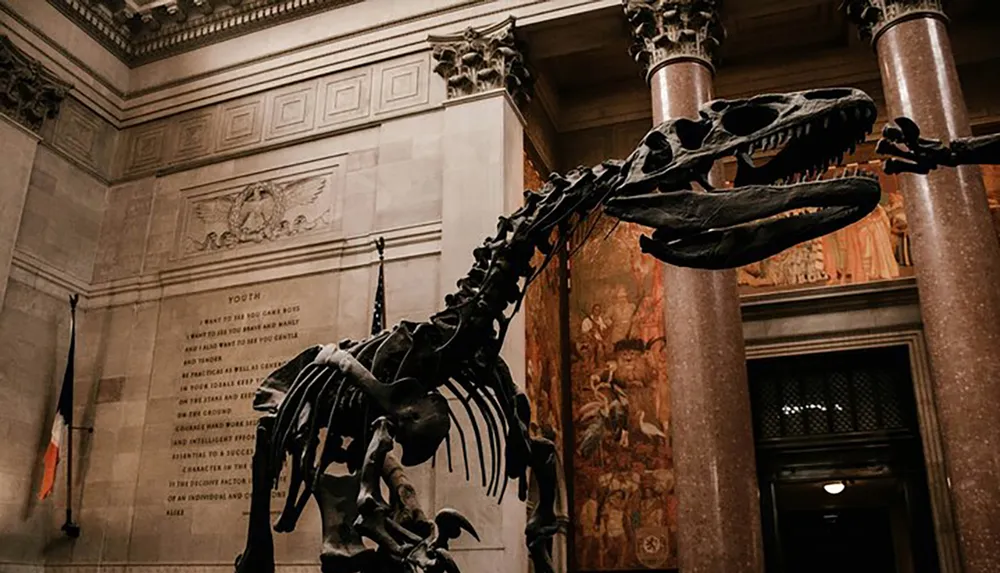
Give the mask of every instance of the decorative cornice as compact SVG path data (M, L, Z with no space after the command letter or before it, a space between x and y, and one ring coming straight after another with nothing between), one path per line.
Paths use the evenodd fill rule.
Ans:
M84 280L58 268L46 260L20 248L13 251L11 279L60 297L70 291L81 294L83 309L107 307L160 300L172 297L310 275L320 272L340 272L374 265L378 260L374 242L374 232L330 239L321 243L214 262L173 267L159 272L110 281L96 282ZM386 242L385 262L390 263L440 254L441 221L423 223L382 230L378 233ZM281 267L280 275L274 274L275 267Z
M901 21L921 17L929 17L947 20L944 10L948 0L844 0L842 7L848 18L858 26L860 38L865 41L870 41L874 44L883 32L892 25Z
M459 34L427 37L433 49L434 71L446 80L448 100L496 89L504 89L519 106L530 101L533 84L533 79L525 64L524 47L515 36L515 19L510 17L504 21L485 28L477 29L470 27Z
M60 105L72 86L58 78L55 74L46 69L41 63L28 56L19 49L5 35L0 35L0 111L36 134L40 131L44 120L54 118L58 115Z
M810 315L821 313L834 313L878 309L896 306L913 306L919 303L915 276L895 279L854 284L816 287L764 293L745 294L740 297L742 315L745 322Z
M133 67L318 12L362 1L358 0L47 0L125 63Z
M630 26L633 43L629 50L630 54L642 67L648 79L658 68L667 63L680 60L696 60L704 63L713 70L717 62L719 49L727 34L720 18L721 0L622 0L624 11Z

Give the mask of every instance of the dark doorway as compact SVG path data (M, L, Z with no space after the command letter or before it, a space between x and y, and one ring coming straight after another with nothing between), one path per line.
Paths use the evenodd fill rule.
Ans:
M939 573L907 346L892 347L753 360L748 363L753 407L767 573Z
M889 513L885 508L853 508L830 510L802 510L782 513L781 524L784 534L785 559L788 571L818 573L882 573L896 570Z

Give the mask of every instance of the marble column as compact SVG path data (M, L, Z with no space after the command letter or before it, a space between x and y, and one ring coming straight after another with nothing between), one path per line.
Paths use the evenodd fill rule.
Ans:
M38 133L46 119L54 118L69 87L37 62L20 51L6 36L0 35L0 86L4 87L0 99L0 309L3 304L15 245L39 138Z
M495 25L477 29L470 28L454 36L431 36L436 73L445 80L447 95L444 111L442 141L443 163L442 230L440 285L441 297L457 290L456 281L466 275L474 263L472 252L488 237L496 236L498 217L520 208L523 198L524 120L518 106L529 97L531 78L524 66L520 43L515 40L513 18ZM466 481L461 462L450 475L439 452L436 474L436 506L454 507L469 517L481 536L481 542L464 538L454 544L453 552L462 570L528 572L528 557L524 535L527 514L524 503L518 500L516 485L511 481L502 504L487 496L480 482L476 449L468 429L471 481ZM525 332L523 312L510 323L502 353L517 383L523 386L525 370ZM464 410L456 404L452 409L464 420Z
M926 176L907 174L899 177L910 229L921 307L925 329L962 561L966 573L1000 572L1000 490L995 479L1000 472L1000 457L997 453L1000 442L1000 342L1000 246L993 231L981 172L977 166L939 169ZM853 0L846 5L849 16L858 24L863 37L872 40L878 55L889 118L907 116L919 124L924 136L948 141L972 134L947 30L947 21L939 0Z
M735 271L705 271L663 265L668 374L671 391L671 422L678 502L678 556L680 570L686 573L758 573L763 567L759 498L743 337ZM654 0L626 0L623 4L633 32L632 54L642 66L651 87L654 123L681 117L697 118L698 106L712 99L713 59L724 34L718 15L719 3L711 0L674 1ZM721 172L717 166L709 180L721 184Z

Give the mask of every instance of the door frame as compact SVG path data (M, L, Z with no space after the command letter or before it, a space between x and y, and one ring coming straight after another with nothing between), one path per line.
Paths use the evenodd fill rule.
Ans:
M747 343L746 360L765 358L804 355L847 350L855 350L902 345L908 347L911 375L913 382L919 432L924 458L935 539L937 544L939 565L941 573L962 573L957 537L944 460L940 426L938 422L928 358L922 331L918 329L907 329L893 332L840 336L828 336L777 342Z

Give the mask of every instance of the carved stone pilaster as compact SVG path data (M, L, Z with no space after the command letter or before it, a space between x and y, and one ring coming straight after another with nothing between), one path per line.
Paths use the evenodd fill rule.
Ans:
M61 103L71 87L48 70L39 62L26 55L5 36L0 34L0 111L35 133L39 132L45 119L56 118Z
M481 29L469 28L459 34L443 36L432 36L428 38L433 50L432 54L435 62L434 71L446 80L448 99L475 94L494 89L504 88L516 103L525 105L530 99L534 80L526 65L523 44L516 39L514 21L512 17L500 23Z
M622 4L631 29L633 42L629 52L642 67L648 79L657 68L668 62L679 60L695 60L703 62L714 70L717 61L719 48L726 35L720 18L721 0L623 0Z
M842 7L845 11L848 18L858 26L860 35L863 40L874 42L886 28L897 22L918 17L930 17L946 19L944 8L948 0L844 0Z

